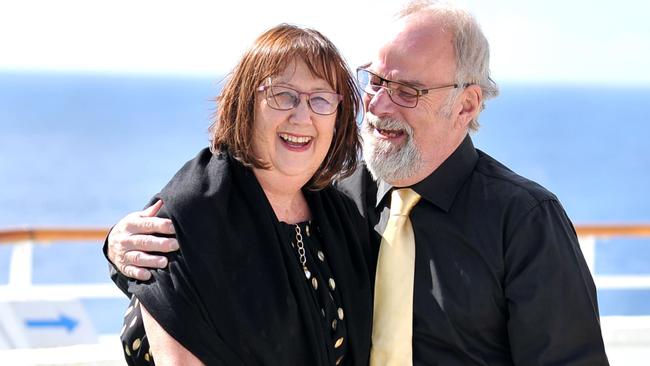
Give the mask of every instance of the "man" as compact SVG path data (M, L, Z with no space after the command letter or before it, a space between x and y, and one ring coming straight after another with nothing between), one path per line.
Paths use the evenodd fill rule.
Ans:
M476 130L483 101L497 94L497 88L489 77L489 48L476 19L464 11L439 3L412 2L400 13L392 33L371 62L357 70L364 93L363 151L367 169L360 168L355 175L340 184L340 189L353 198L372 229L377 266L373 339L371 365L607 365L599 322L595 287L580 250L574 229L556 197L539 185L513 173L494 159L474 148L468 131ZM165 267L165 258L151 256L142 251L169 251L179 247L175 240L142 235L155 232L174 234L170 221L152 218L160 204L146 211L131 214L116 225L108 240L108 256L125 274L142 279L148 278L148 272L140 266ZM391 252L402 242L416 241L407 255ZM401 200L412 200L411 208L401 213L391 212L391 206L404 206ZM411 249L416 259L395 264L395 258L409 257ZM402 281L395 286L391 273Z

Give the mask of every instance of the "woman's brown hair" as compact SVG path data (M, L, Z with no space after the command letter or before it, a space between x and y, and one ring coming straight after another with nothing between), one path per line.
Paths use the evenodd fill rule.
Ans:
M324 188L335 179L350 175L356 167L360 149L360 140L356 123L360 100L351 72L336 48L325 36L315 30L286 24L281 24L268 30L258 37L250 49L246 51L226 82L218 99L218 108L215 120L210 127L212 152L227 151L244 165L259 168L268 168L268 163L254 156L252 147L254 115L257 89L269 78L279 74L296 60L303 60L312 74L327 81L332 88L344 97L338 107L333 140L325 159L309 183L309 188L316 190Z

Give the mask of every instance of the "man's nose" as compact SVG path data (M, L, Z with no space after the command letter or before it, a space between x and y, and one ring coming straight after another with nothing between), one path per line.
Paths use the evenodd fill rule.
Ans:
M391 114L395 111L396 105L391 99L387 88L382 87L378 90L376 94L372 95L366 95L366 98L369 98L367 105L367 110L379 117L383 115Z

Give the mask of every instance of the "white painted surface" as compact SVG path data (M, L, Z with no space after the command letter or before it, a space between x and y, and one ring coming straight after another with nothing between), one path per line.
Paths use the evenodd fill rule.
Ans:
M74 300L72 301L25 301L5 302L1 313L3 317L3 324L7 324L10 341L15 348L27 347L34 348L67 346L72 345L97 343L98 339L93 325L80 301Z

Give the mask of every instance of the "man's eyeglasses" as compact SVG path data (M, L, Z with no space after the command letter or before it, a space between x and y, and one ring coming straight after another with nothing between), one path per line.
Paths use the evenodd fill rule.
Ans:
M386 79L367 70L365 66L357 68L357 79L360 89L369 95L373 96L377 94L381 89L385 89L388 94L391 101L400 106L408 108L412 108L416 107L420 97L427 94L431 91L440 90L450 88L459 88L461 85L457 84L449 84L423 89L419 89L403 83ZM464 88L472 84L466 83L462 87Z
M302 95L306 95L309 108L315 113L321 115L329 115L335 113L337 108L343 97L337 93L331 92L320 91L308 93L298 91L289 87L272 85L266 85L258 87L257 91L261 92L265 92L265 98L269 107L278 110L286 111L295 108L300 104Z

